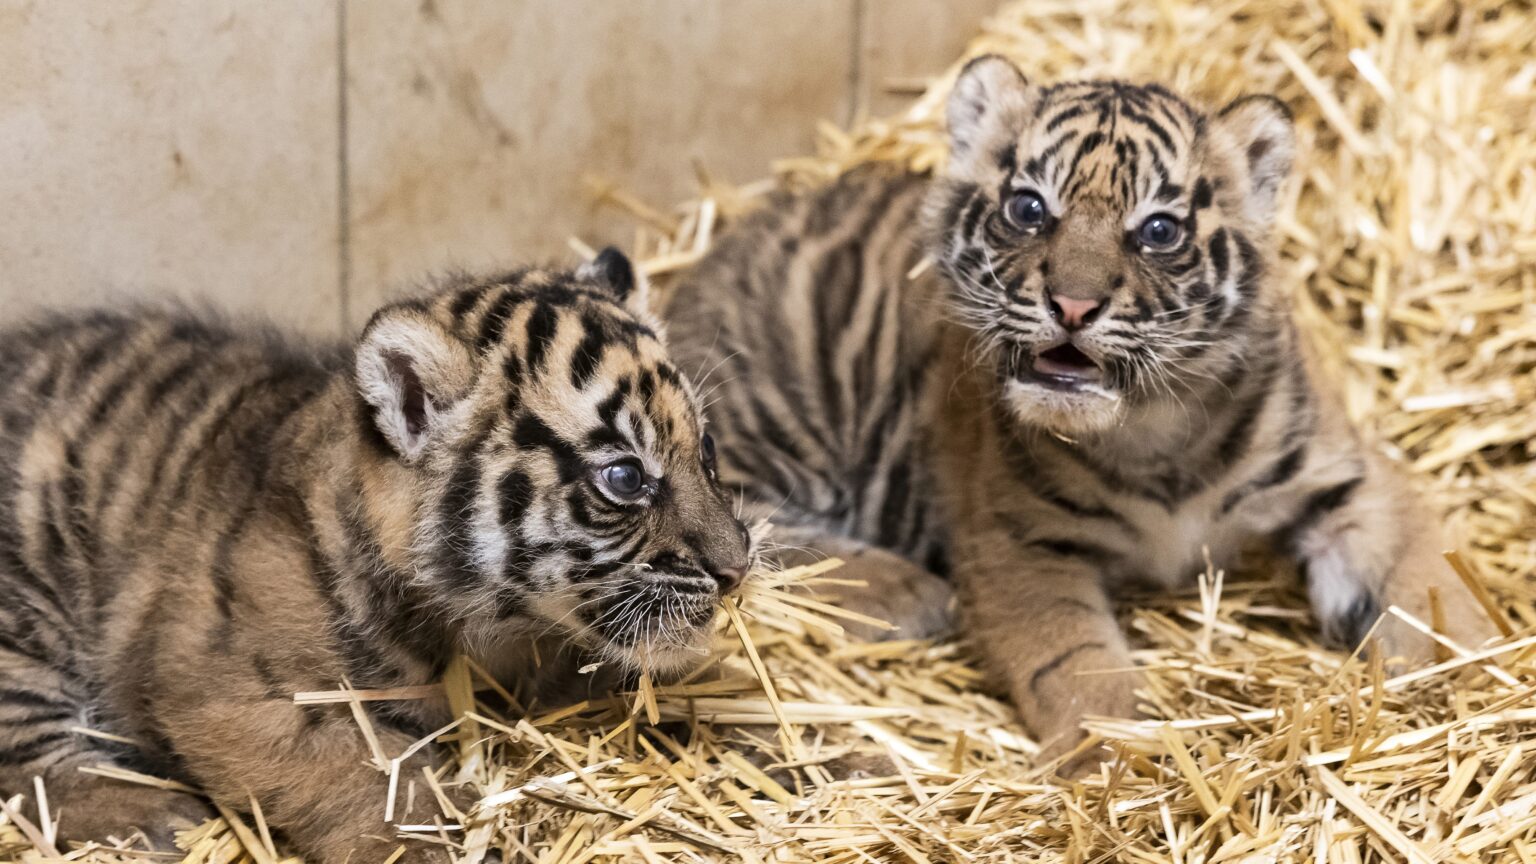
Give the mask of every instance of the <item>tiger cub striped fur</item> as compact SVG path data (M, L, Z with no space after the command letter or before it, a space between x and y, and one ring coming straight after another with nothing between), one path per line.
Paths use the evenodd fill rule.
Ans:
M424 685L437 681L456 652L477 660L525 702L586 693L586 664L667 674L689 665L708 646L719 597L735 588L752 562L752 540L718 481L694 388L671 361L626 258L610 250L576 273L529 268L483 280L457 279L427 296L381 309L352 348L304 351L277 338L174 313L63 315L0 333L0 796L31 792L33 776L43 777L64 838L91 841L139 827L157 842L209 812L199 798L84 774L79 768L108 763L195 783L222 805L244 810L252 800L311 862L382 861L398 845L383 817L387 786L346 706L295 705L296 691ZM373 726L388 757L448 718L445 700L370 703ZM74 732L79 725L139 742L131 748ZM433 811L405 812L403 790L398 820L430 823ZM424 846L409 849L408 862L438 858Z
M1488 623L1440 558L1442 538L1388 462L1361 442L1320 382L1272 277L1276 196L1292 162L1293 136L1287 110L1271 98L1244 98L1211 115L1158 87L1103 80L1034 87L1007 60L986 56L965 67L946 106L951 153L943 174L929 179L878 166L861 168L813 194L782 196L729 231L679 289L670 308L672 345L689 367L717 371L711 419L722 430L722 475L807 549L858 557L853 570L872 586L847 602L887 614L915 635L935 627L935 609L901 606L914 595L943 600L932 574L953 571L968 632L989 657L1030 727L1060 750L1076 744L1081 716L1134 714L1136 676L1110 601L1132 583L1185 586L1204 565L1203 549L1224 567L1251 541L1268 541L1299 561L1321 630L1343 645L1358 641L1391 603L1428 619L1428 590L1439 589L1452 637L1473 645L1490 632ZM1390 616L1377 629L1391 655L1419 657L1431 644Z

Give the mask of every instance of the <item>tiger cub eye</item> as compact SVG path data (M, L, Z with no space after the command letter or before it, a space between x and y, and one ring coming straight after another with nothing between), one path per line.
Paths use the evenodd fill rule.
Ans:
M1014 193L1006 202L1005 209L1008 219L1015 225L1021 227L1033 227L1043 224L1049 214L1042 198L1036 193L1026 190Z
M623 460L606 466L600 472L602 482L613 495L621 499L634 499L643 492L645 484L644 472L634 460Z
M1144 246L1151 249L1166 249L1175 245L1181 238L1182 228L1176 217L1162 213L1149 216L1138 229L1138 240Z

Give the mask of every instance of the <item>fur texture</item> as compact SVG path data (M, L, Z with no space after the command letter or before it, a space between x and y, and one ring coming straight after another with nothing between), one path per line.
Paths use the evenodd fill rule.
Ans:
M66 839L98 839L139 827L158 843L208 812L198 799L81 774L79 768L107 762L191 781L231 808L246 808L251 795L310 861L381 861L397 844L382 817L386 787L346 706L295 706L295 691L429 684L461 651L493 671L526 703L570 698L644 668L665 676L703 655L720 595L735 588L751 563L750 538L717 481L693 387L673 365L623 256L606 252L600 266L575 274L530 268L483 280L459 279L422 298L379 310L354 347L309 353L273 338L171 313L62 315L0 336L0 796L29 791L33 775L45 778ZM390 756L448 718L444 701L371 703L368 709ZM142 745L122 748L70 731L77 724L128 737ZM604 662L607 676L576 673L595 660ZM399 819L430 822L430 813L402 811ZM436 856L426 847L410 850L408 861Z
M1440 588L1452 637L1472 646L1491 633L1489 624L1438 554L1444 541L1391 465L1359 440L1333 398L1321 387L1272 277L1274 211L1294 150L1288 114L1276 100L1255 96L1207 114L1160 87L1104 80L1034 87L1006 60L984 56L964 69L948 105L952 155L942 175L929 179L878 166L859 169L814 194L780 197L727 233L681 288L672 306L673 349L693 368L715 371L712 420L724 429L723 475L810 548L836 554L867 544L880 552L856 569L872 586L846 602L883 612L918 634L935 627L933 610L902 606L916 594L942 600L931 574L953 571L969 636L981 646L1034 732L1060 749L1075 745L1082 716L1134 714L1136 674L1110 602L1130 585L1187 586L1209 554L1226 567L1244 546L1268 542L1302 566L1322 630L1343 646L1358 641L1391 603L1428 618L1428 588ZM1426 657L1429 641L1389 617L1378 632L1392 656Z

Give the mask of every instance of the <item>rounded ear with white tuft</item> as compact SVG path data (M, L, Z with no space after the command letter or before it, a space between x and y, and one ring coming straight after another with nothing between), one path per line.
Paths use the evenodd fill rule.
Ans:
M641 315L648 314L648 284L641 274L636 270L628 257L614 246L604 247L591 261L582 265L577 271L577 277L582 280L596 282L632 311Z
M408 304L385 308L374 315L364 331L356 352L355 379L360 397L372 408L375 424L394 450L407 462L414 462L441 430L442 416L466 395L473 381L475 366L473 352L422 309Z
M984 55L970 60L962 69L946 102L946 119L951 151L951 164L968 165L981 158L992 158L1022 132L1030 99L1030 87L1023 73L1010 61L998 55Z
M1267 226L1273 222L1279 188L1290 172L1295 154L1295 139L1291 113L1284 103L1272 96L1254 95L1237 99L1222 109L1213 121L1215 130L1231 142L1247 175L1248 197L1245 207L1246 215L1255 223Z

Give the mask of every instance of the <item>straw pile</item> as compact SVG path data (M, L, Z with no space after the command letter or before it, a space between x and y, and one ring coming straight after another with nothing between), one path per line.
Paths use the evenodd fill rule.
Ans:
M721 654L695 680L531 718L498 717L479 705L448 733L460 762L451 776L400 778L402 796L461 779L486 796L465 822L401 829L463 850L462 861L479 862L493 849L509 862L742 860L747 861L1536 862L1536 613L1529 581L1536 568L1536 173L1536 19L1528 2L1160 0L1024 0L1001 11L969 50L1009 54L1037 81L1104 75L1162 81L1209 103L1257 90L1277 93L1296 110L1301 167L1282 218L1285 272L1301 320L1328 357L1356 418L1416 471L1465 539L1461 562L1474 581L1492 588L1507 637L1490 647L1446 646L1443 663L1393 677L1368 655L1345 656L1318 648L1288 572L1264 563L1243 574L1206 573L1188 597L1135 598L1125 614L1148 678L1143 701L1154 721L1090 723L1125 758L1081 782L1061 786L1032 761L1035 748L960 644L852 643L801 587L819 582L834 594L836 571L799 570L762 578L724 617ZM922 92L906 115L827 134L822 154L780 164L778 182L815 183L864 160L899 160L925 170L943 159L939 118L947 79ZM652 273L663 277L696 259L720 224L773 184L726 190L706 182L704 200L672 214L628 202L647 226L638 239ZM270 861L279 856L259 819L228 816L183 837L191 862ZM0 858L50 859L50 833L0 815ZM446 684L465 706L483 683L466 664ZM887 769L879 776L836 780L834 767L861 761Z

